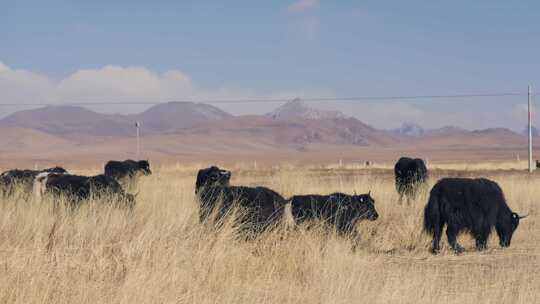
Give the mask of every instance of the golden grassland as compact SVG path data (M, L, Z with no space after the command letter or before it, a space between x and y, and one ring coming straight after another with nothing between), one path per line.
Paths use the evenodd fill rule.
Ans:
M489 249L483 253L474 252L474 242L465 234L459 239L468 251L458 257L450 251L445 240L443 252L436 257L428 253L430 238L422 232L422 213L427 197L426 193L409 205L398 205L391 171L383 166L377 169L282 167L278 169L253 169L251 164L233 171L232 184L269 186L287 196L304 193L356 192L372 192L380 218L375 222L363 222L357 227L362 237L359 248L353 252L350 241L318 230L274 231L252 241L238 240L231 225L217 231L199 224L194 189L196 166L172 166L155 169L154 175L141 179L137 207L131 212L110 207L91 201L72 214L64 210L54 211L49 203L36 204L15 198L0 201L0 303L436 303L540 303L540 222L535 208L540 201L540 176L514 171L488 171L498 167L494 163L465 168L443 164L439 170L431 171L430 186L442 175L486 176L500 183L513 210L531 214L519 227L509 249L499 249L495 232L490 240ZM97 172L88 170L77 173L89 174Z

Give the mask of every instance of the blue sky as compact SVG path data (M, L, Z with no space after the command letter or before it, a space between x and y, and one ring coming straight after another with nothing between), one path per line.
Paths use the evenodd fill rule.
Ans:
M46 100L59 103L88 98L121 100L134 98L125 92L147 80L131 80L130 72L150 74L159 84L138 94L138 99L162 99L186 97L305 96L347 96L418 95L525 91L528 84L540 86L540 2L534 1L367 1L176 1L0 1L0 58L4 73L18 74L4 77L4 83L0 83L0 102L41 101L39 95L47 95ZM445 123L463 124L468 127L503 126L521 128L521 121L508 121L521 116L523 99L513 97L477 101L387 104L384 113L362 117L362 113L382 105L335 105L377 126L389 125L385 115L397 111L390 124L412 119L429 126ZM224 105L227 110L240 113L266 111L269 105ZM486 109L492 114L482 118L488 122L470 122L469 111L485 115ZM21 78L21 72L45 81L34 88L24 89L36 83ZM99 83L101 78L124 81L113 85ZM417 110L423 113L399 116L400 112ZM177 85L186 90L164 93ZM179 72L174 78L167 76L169 72ZM11 110L0 108L4 114Z

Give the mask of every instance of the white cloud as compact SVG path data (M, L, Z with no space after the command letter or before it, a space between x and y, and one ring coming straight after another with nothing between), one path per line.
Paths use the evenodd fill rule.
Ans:
M46 77L29 71L17 69L12 69L6 65L0 62L0 102L5 103L22 103L45 102L52 102L52 98L51 93L54 87L54 83Z
M0 103L21 104L54 104L91 103L104 103L104 105L96 105L88 107L99 112L114 113L137 113L147 108L151 105L122 105L117 103L154 103L171 101L194 100L194 101L244 99L266 99L287 98L306 95L304 91L295 91L266 94L262 94L250 89L225 86L214 89L203 89L194 84L188 75L178 70L173 70L162 73L157 73L143 67L124 67L111 65L95 69L81 69L66 77L58 80L34 72L13 69L0 62ZM236 103L218 104L221 108L235 114L259 114L268 112L274 109L279 103L268 103L240 104ZM26 107L0 107L0 117L7 115L17 110L26 109ZM326 93L322 90L310 90L311 94Z
M100 103L153 102L162 102L183 99L190 99L206 93L195 87L188 76L179 71L169 71L161 74L153 72L143 67L130 67L108 66L97 69L85 69L77 71L64 79L55 80L39 74L23 70L13 69L4 64L0 63L0 103L33 104L55 104L95 102ZM91 108L108 112L136 112L142 110L143 106L131 106L127 109L123 106L100 106ZM0 113L5 115L8 109L1 108Z
M291 13L296 13L308 11L313 9L319 6L319 1L317 0L298 0L287 7L287 11Z
M131 102L158 101L165 101L191 97L197 89L194 86L188 76L178 71L169 71L162 74L158 74L141 67L129 67L107 66L100 69L79 70L65 79L58 82L57 89L58 99L60 102L81 101L92 101Z
M9 67L1 62L0 63L0 73L5 72L9 70Z

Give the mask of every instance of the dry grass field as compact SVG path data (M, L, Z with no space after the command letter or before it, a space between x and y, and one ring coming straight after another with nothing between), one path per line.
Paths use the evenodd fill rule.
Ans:
M138 204L131 213L90 202L75 213L54 212L50 204L36 204L18 199L0 200L0 303L303 303L540 303L540 221L536 210L540 200L540 175L530 176L523 171L511 170L494 170L498 164L468 166L443 164L431 173L430 186L441 176L486 176L500 183L513 210L532 215L521 223L508 250L499 249L495 232L491 237L488 250L482 253L474 252L474 242L464 234L459 240L468 251L458 257L450 251L445 238L443 252L436 257L428 253L430 238L422 233L422 212L427 199L425 194L409 205L398 205L391 171L386 167L368 169L283 166L279 169L263 169L233 168L232 184L269 186L287 196L300 193L365 192L371 190L380 218L375 222L363 222L357 227L362 237L359 248L353 253L350 241L315 230L300 229L287 233L280 231L267 234L254 241L236 240L234 230L228 226L217 232L199 224L194 193L196 166L171 166L154 169L154 175L140 180ZM97 171L88 170L77 173L91 174Z

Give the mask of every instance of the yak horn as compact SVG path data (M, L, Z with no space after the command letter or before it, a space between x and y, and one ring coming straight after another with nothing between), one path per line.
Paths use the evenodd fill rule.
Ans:
M523 216L519 216L519 219L523 219L529 216L529 214Z

